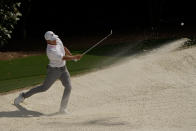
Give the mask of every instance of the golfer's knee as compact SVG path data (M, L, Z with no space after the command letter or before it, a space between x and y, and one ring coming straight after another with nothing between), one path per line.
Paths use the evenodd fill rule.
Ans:
M48 90L50 88L47 86L44 85L40 86L39 90L40 88L40 92L44 92Z
M71 90L72 89L71 84L70 82L62 82L63 86L69 90Z
M64 86L66 91L69 92L71 92L72 88L72 86L70 85L66 85L68 86Z

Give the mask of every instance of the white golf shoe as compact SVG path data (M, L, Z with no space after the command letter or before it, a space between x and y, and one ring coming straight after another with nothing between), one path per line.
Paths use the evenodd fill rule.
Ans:
M18 97L16 99L15 97L14 104L17 105L23 102L24 100L23 93L20 93Z

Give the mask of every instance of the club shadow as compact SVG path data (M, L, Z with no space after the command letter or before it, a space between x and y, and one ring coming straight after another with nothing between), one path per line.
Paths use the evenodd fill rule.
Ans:
M83 125L90 126L88 125L92 125L107 126L123 126L129 124L127 122L123 121L113 121L114 118L114 120L118 117L110 117L106 118L102 118L93 120L91 120L81 123Z
M89 120L80 122L68 122L60 121L56 122L58 121L53 122L55 121L45 123L43 124L49 126L47 125L61 127L77 126L103 126L107 127L116 126L124 126L131 125L128 122L115 119L118 117L109 117L107 118L101 118Z
M14 111L6 111L0 112L0 118L3 117L39 117L43 115L45 115L41 113L36 111L28 110L24 107L20 105L16 105L12 104L18 108L18 110Z

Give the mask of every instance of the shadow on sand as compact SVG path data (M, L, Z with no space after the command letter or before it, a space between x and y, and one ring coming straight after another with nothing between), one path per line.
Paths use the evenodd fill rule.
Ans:
M46 123L43 124L45 125L54 126L61 127L76 126L109 126L107 127L114 126L124 126L129 125L129 123L125 121L118 120L118 117L109 117L107 118L99 118L85 121L79 122L71 122L57 121L59 122L55 121L54 123L54 121Z
M28 110L27 109L20 105L13 105L15 106L19 109L15 111L6 111L0 112L0 118L3 117L39 117L43 115L45 115L39 112Z

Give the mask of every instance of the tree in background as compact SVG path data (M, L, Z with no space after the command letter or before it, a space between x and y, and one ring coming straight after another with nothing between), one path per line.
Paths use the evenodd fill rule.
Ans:
M16 0L0 0L0 44L2 45L6 43L8 39L12 38L11 37L11 34L14 29L14 27L19 19L20 19L20 15L21 17L22 15L19 10L21 4L22 3Z
M165 0L151 0L147 1L149 2L149 17L151 29L153 37L156 39L159 37L159 30L161 27L161 21L163 13L164 9L163 11L163 6L165 2Z

